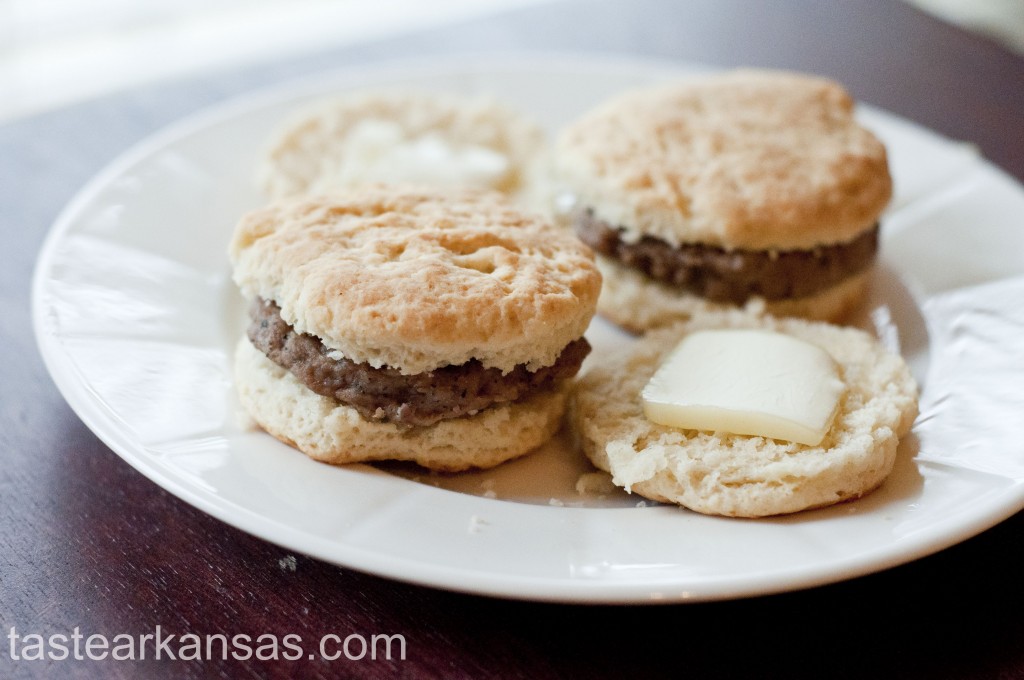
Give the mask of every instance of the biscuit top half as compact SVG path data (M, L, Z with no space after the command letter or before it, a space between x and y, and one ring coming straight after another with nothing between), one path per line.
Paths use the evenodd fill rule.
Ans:
M631 91L609 101L565 128L557 143L556 162L561 181L575 194L578 207L592 209L598 218L623 230L623 238L634 241L647 234L675 245L697 243L744 249L802 249L847 241L874 226L891 197L892 187L885 148L873 134L854 121L854 102L843 88L830 80L785 72L740 70Z
M368 183L421 183L437 186L463 185L497 190L512 195L531 190L547 145L545 131L533 120L490 97L413 90L395 89L352 93L320 102L296 113L283 123L267 149L258 173L258 183L270 198L317 194Z
M300 332L313 334L346 358L376 367L389 366L411 375L475 359L506 372L521 363L532 369L553 364L565 346L583 335L594 312L601 283L590 249L543 219L517 211L495 192L462 190L446 191L378 186L326 197L286 200L245 215L236 227L230 248L235 280L246 297L272 300L280 306L282 318Z

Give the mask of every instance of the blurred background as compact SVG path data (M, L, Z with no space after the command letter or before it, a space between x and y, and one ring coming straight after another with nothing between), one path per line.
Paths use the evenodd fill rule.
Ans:
M307 0L0 0L0 123L150 81L243 63L269 60L390 37L533 4L554 3L560 0ZM1024 54L1024 0L899 0L910 2L923 10L986 36Z
M214 68L297 55L302 53L382 39L527 5L540 4L546 0L263 0L0 0L0 122L145 82Z

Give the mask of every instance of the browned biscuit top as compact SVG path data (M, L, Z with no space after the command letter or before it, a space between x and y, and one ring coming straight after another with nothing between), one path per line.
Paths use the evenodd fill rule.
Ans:
M235 280L246 297L272 300L280 306L282 318L299 332L313 334L340 357L378 367L387 365L409 375L478 359L484 366L509 371L521 363L532 369L553 364L566 344L582 336L593 314L601 279L588 248L541 218L515 210L496 192L447 191L379 186L323 197L280 202L246 215L237 226L230 248Z
M875 225L892 192L885 148L878 139L854 120L854 102L842 87L827 79L783 72L744 70L695 78L625 93L594 110L563 130L555 152L558 174L582 206L592 208L599 219L626 229L626 237L655 236L673 245L698 242L734 249L806 248L849 240Z

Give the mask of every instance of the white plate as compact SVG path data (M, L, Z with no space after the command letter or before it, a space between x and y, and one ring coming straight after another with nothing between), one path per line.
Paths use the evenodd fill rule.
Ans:
M406 84L457 91L492 93L535 115L552 129L615 91L694 70L666 63L536 57L451 61L362 69L245 98L176 124L125 153L78 194L51 230L36 267L33 313L38 342L50 372L69 404L99 437L144 475L187 502L236 527L292 550L372 573L447 589L524 599L597 602L710 600L776 592L846 579L912 560L972 536L1024 507L1024 443L1019 424L1024 408L1024 227L1024 189L965 147L881 111L863 110L862 117L889 145L897 194L884 223L883 258L863 323L899 345L923 386L921 418L901 449L897 469L883 488L861 501L783 518L751 521L707 517L616 493L604 497L577 494L573 484L587 466L560 439L537 454L490 471L454 477L420 474L405 467L323 466L244 424L232 392L229 355L242 327L241 303L230 282L224 247L238 216L261 203L252 183L254 160L273 127L291 110L311 97L355 87ZM599 350L629 339L597 320L588 335Z

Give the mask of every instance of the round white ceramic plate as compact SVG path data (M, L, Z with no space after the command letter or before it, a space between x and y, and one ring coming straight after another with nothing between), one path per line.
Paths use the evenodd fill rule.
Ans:
M883 112L865 108L861 119L884 139L890 149L897 196L884 220L883 257L861 323L904 352L922 385L921 415L912 436L902 443L896 471L880 490L857 502L776 519L740 520L708 517L619 493L578 493L575 481L590 468L562 437L528 457L488 472L443 477L400 466L332 467L317 463L246 424L233 395L229 355L243 328L244 310L229 278L225 246L238 216L262 203L252 181L257 157L272 130L290 111L317 96L368 86L401 85L495 95L554 129L605 97L625 88L694 71L684 65L542 56L526 58L463 59L359 69L250 96L182 121L129 150L83 189L54 225L39 258L34 285L34 326L45 362L68 403L99 437L139 471L185 501L236 527L295 551L364 571L430 586L511 598L584 602L639 602L723 599L782 591L846 579L912 560L972 536L1024 507L1024 445L1019 418L1024 409L1024 222L1024 190L970 149ZM588 335L599 353L631 339L597 319Z

